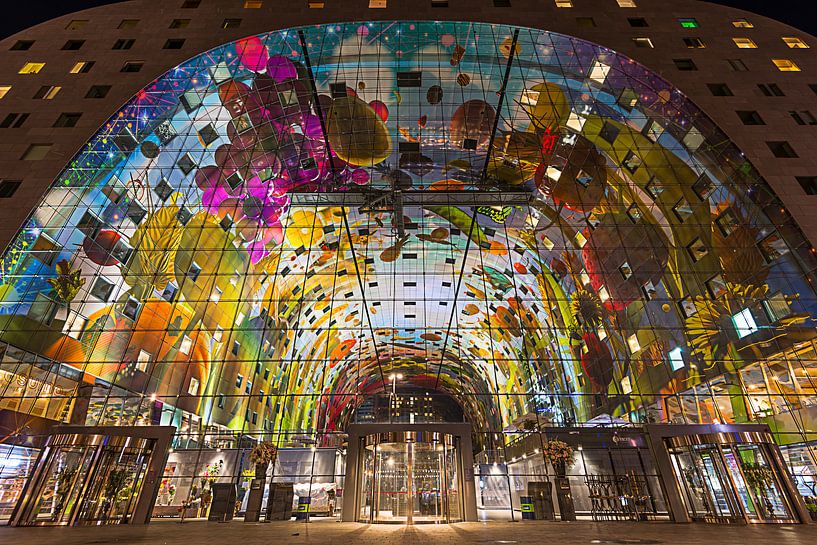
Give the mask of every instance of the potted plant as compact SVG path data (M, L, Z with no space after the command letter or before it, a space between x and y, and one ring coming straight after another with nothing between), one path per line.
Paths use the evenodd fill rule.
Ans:
M270 442L264 441L255 446L250 453L250 461L255 464L255 478L264 478L266 474L269 464L274 462L277 456L277 447Z
M572 466L574 462L574 452L572 447L563 441L558 439L554 439L545 442L543 446L543 456L545 460L550 462L553 467L555 472L558 477L564 477L568 467Z

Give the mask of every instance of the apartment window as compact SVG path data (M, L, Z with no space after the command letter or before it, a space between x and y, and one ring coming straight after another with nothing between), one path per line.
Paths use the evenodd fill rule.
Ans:
M781 97L785 95L781 89L777 84L769 83L771 84L758 84L758 87L764 96L774 96Z
M732 40L738 48L749 49L753 49L758 48L754 41L749 38L733 38Z
M809 45L807 44L801 39L797 37L782 37L783 42L790 48L795 49L804 49L809 48Z
M737 19L732 22L733 27L738 28L745 28L749 29L754 28L754 26L751 22L746 19Z
M778 158L797 158L798 155L787 141L767 141L766 143L769 148L774 156Z
M112 48L114 50L126 50L132 48L135 42L135 39L117 39Z
M817 94L817 84L809 84L809 88L811 89L813 93Z
M61 50L70 50L72 51L81 49L85 42L85 40L69 40L65 42Z
M236 28L240 26L242 21L242 19L234 18L227 18L229 19L224 19L222 26L223 29Z
M748 71L748 68L742 60L738 59L727 59L727 63L728 63L732 71L741 72Z
M572 0L555 0L555 4L557 8L572 8L573 6Z
M369 0L368 8L379 9L386 8L387 6L387 0Z
M31 144L26 150L21 157L22 160L29 161L38 161L44 159L50 150L53 144Z
M261 0L245 0L244 3L244 8L247 9L259 9L263 7L263 1Z
M796 179L803 189L808 195L817 195L817 176L797 176ZM2 188L2 183L0 183L0 188Z
M706 85L713 96L733 96L733 93L729 87L724 83L711 83Z
M646 19L641 17L635 18L629 18L627 19L630 26L636 28L648 27L649 26Z
M169 39L164 43L163 49L182 49L186 39L180 39Z
M772 63L782 72L799 72L800 70L799 66L791 60L787 59L772 59Z
M28 113L9 113L0 123L0 128L17 128L21 127L28 118L30 114Z
M576 22L579 27L588 28L593 28L597 26L593 17L577 17Z
M61 113L53 125L53 127L58 128L68 128L75 127L82 115L81 113L75 112L65 112Z
M646 37L634 37L632 39L636 47L645 48L654 48L653 44L650 38Z
M125 63L119 72L132 73L139 72L142 68L144 63L140 61L129 61Z
M89 21L87 20L73 20L66 26L66 30L77 30L81 29L85 27Z
M789 113L790 115L798 125L817 125L817 121L810 111L790 111Z
M19 40L13 44L10 50L15 51L23 51L31 49L35 42L31 40Z
M323 9L325 5L325 2L318 0L309 0L308 3L308 8L311 9Z
M109 85L92 85L86 94L84 98L100 99L105 98L112 86Z
M447 8L448 6L448 0L431 0L431 7L434 8Z
M9 198L13 196L16 191L20 186L22 182L21 180L2 180L0 183L0 198Z
M134 28L138 25L139 21L138 19L123 19L119 24L117 28L120 29L130 29Z
M80 61L75 63L71 69L70 69L69 73L74 74L85 73L89 72L94 65L94 61Z
M191 19L173 19L168 27L171 29L178 29L185 28L190 24Z
M694 48L701 49L706 47L705 43L701 38L695 37L684 37L683 41L687 48Z
M42 71L45 66L45 62L26 62L21 68L18 72L18 74L37 74Z
M61 89L61 86L50 86L46 85L41 87L35 94L32 98L37 99L50 100L55 98Z
M493 0L493 3L494 7L503 8L510 8L511 6L511 1L509 0Z
M13 86L7 85L0 85L0 99L1 99L7 95L10 91L12 87Z
M198 8L201 2L201 0L184 0L181 7L184 9L194 9Z
M681 71L696 71L697 67L694 62L690 59L672 59L677 69Z
M678 20L681 27L690 29L695 28L699 28L699 22L694 18L680 18Z
M618 6L624 8L633 8L637 7L636 4L635 0L617 0Z
M757 111L736 111L736 113L741 120L744 125L765 125L765 123Z

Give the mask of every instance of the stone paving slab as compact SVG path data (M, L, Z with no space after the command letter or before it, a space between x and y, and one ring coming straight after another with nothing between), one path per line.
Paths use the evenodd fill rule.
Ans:
M226 523L168 521L155 521L146 526L121 526L62 528L18 528L0 527L0 544L31 545L315 545L533 545L553 544L612 545L760 545L817 544L817 525L777 525L723 526L696 524L610 522L606 523L516 522L463 523L447 525L370 525L319 520L306 524L299 522L245 523L238 520Z

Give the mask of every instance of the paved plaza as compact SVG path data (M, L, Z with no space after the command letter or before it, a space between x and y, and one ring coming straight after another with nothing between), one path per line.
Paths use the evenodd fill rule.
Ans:
M811 544L817 542L817 525L718 526L701 524L645 523L610 522L604 523L517 522L465 523L446 525L370 525L355 523L341 523L330 520L316 520L308 524L296 522L244 523L238 520L227 523L214 523L199 521L180 523L168 520L154 522L147 526L122 526L63 528L0 528L0 543L19 545L96 545L119 544L184 545L415 545L435 544L448 545L500 545L583 544L638 545L659 544L700 545L760 544L764 545Z

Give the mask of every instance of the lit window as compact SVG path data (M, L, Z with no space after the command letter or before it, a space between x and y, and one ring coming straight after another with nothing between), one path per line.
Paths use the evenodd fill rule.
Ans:
M559 8L569 8L573 7L572 0L555 0L556 7Z
M670 369L673 371L681 370L684 366L684 362L682 353L682 349L680 347L676 347L669 352L668 354Z
M632 39L637 47L646 48L654 48L653 44L650 38L644 37L636 37Z
M325 5L325 2L318 0L309 0L308 3L308 8L311 9L323 9Z
M786 72L799 72L800 70L799 66L792 61L787 59L772 59L772 61L777 68L781 71Z
M244 4L244 8L247 9L259 9L263 7L263 1L261 0L245 0Z
M369 0L369 4L368 7L370 8L374 8L378 9L387 7L387 0Z
M185 335L179 348L179 352L185 355L189 354L192 347L192 340L189 336Z
M618 6L624 8L633 8L637 7L636 4L635 0L617 0Z
M751 49L758 48L754 41L748 38L733 38L733 41L738 48Z
M588 75L588 77L598 83L603 84L610 70L610 66L603 63L599 61L595 61Z
M795 49L802 49L809 48L809 45L807 44L801 39L797 37L782 37L782 39L786 45L790 48Z
M199 392L199 388L200 382L196 377L191 377L190 382L188 389L188 394L192 396L197 396Z
M143 372L147 372L148 366L151 360L152 354L144 350L140 349L137 359L136 369Z
M26 62L23 66L18 73L21 74L38 74L45 66L45 62Z
M76 63L71 69L69 73L73 74L86 73L90 71L94 64L94 61L81 61Z
M697 37L687 37L682 39L687 48L705 48L706 46L702 39Z
M738 28L754 28L754 25L752 23L745 19L739 19L732 22L733 27Z
M741 339L759 330L758 327L750 309L746 308L731 317L739 338Z
M222 28L226 29L239 27L241 25L242 19L234 18L229 18L224 20L222 24Z
M680 18L679 22L682 28L699 28L699 24L695 18Z
M631 352L634 353L638 352L641 348L638 338L636 334L633 334L628 337L627 341Z
M621 379L621 390L624 395L628 395L628 394L632 393L632 387L631 380L629 376L625 376L625 377Z
M35 99L51 100L51 99L55 98L61 89L61 86L42 86L33 97Z

